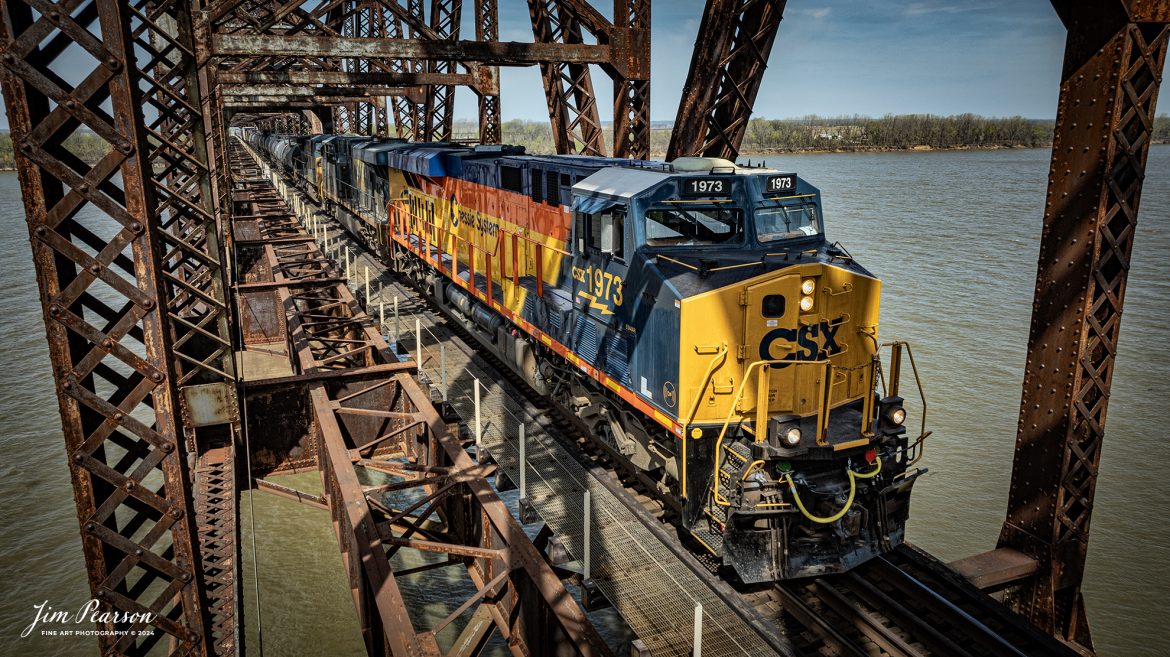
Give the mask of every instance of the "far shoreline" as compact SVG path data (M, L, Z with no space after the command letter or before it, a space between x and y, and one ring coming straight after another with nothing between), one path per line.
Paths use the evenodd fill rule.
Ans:
M937 147L926 145L902 148L886 147L856 147L833 149L788 149L774 148L739 153L738 158L761 157L839 154L915 153L970 151L1029 150L1050 150L1052 145L1033 146L1021 145L965 145L942 147ZM651 152L649 159L653 161L665 161L665 152ZM14 173L18 170L13 166L0 166L0 173L8 172ZM1170 145L1170 141L1152 141L1150 146L1163 146ZM552 154L532 152L528 155L550 155Z
M1002 145L983 146L979 145L968 145L941 147L921 146L903 148L885 147L858 147L831 149L769 149L746 151L739 153L738 158L751 157L771 157L781 155L796 155L853 154L949 152L962 151L1038 150L1051 150L1051 144L1037 146L1025 145L1006 146ZM1150 146L1159 146L1170 145L1170 141L1152 141ZM662 152L651 153L652 158L665 156Z

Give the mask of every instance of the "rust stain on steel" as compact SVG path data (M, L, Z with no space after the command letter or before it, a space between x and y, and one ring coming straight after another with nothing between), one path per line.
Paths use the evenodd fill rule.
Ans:
M1037 626L1091 652L1092 642L1079 585L1082 580L1125 289L1152 126L1170 29L1166 22L1140 24L1127 14L1125 2L1055 2L1059 14L1069 29L1045 213L1008 512L998 545L1030 556L1038 562L1038 573L1007 598Z
M184 424L193 428L238 423L240 419L235 386L222 383L209 383L182 387L180 399Z
M215 34L212 41L214 55L229 57L272 56L311 57L351 57L367 59L433 59L475 61L500 65L535 64L544 61L567 61L577 63L611 63L612 48L606 45L578 44L573 45L505 42L483 42L439 39L433 41L402 39L350 38L327 36L289 35L255 35Z
M607 44L610 48L607 59L600 63L614 83L614 156L644 158L649 156L649 90L650 0L618 0L615 4L615 18L612 22L583 0L528 0L530 19L537 44L556 45L566 49L581 47L586 31L600 44ZM604 156L608 153L587 61L575 61L565 57L539 62L552 127L554 146L558 153Z
M617 157L649 157L649 110L650 0L616 0L612 22L583 0L534 0L529 4L534 12L535 43L500 42L497 0L473 0L475 40L460 39L462 0L433 0L427 21L422 0L387 3L288 3L275 10L233 1L214 4L196 27L206 34L207 54L219 63L215 80L226 86L271 83L321 85L319 93L250 93L225 90L224 106L232 112L261 115L276 105L285 110L304 110L320 118L309 131L387 134L391 109L397 136L420 141L452 140L451 121L455 84L469 87L479 98L479 143L500 143L499 66L539 65L542 70L558 152L606 153L605 137L598 116L588 64L599 64L613 80L615 122L613 152ZM370 97L377 85L385 85L390 106ZM363 93L341 93L341 87L355 86ZM597 43L586 43L582 30L587 31ZM256 20L259 10L268 20Z
M590 70L587 64L562 61L541 62L540 67L552 129L554 147L558 153L606 156L608 152L596 102ZM582 22L579 12L575 12L562 0L527 0L534 37L537 43L574 45L583 43ZM612 23L597 15L596 20L590 23L591 29L597 33L612 29Z
M430 84L425 89L425 99L423 104L424 120L423 141L450 141L452 137L452 127L455 92L455 85L442 85ZM460 34L460 26L462 15L462 0L432 0L430 14L430 26L435 36L446 41L458 41ZM431 73L449 74L455 71L455 62L450 60L431 60L426 61L426 70Z

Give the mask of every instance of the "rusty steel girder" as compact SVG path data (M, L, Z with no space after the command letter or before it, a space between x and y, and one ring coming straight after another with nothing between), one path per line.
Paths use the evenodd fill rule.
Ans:
M422 140L449 139L455 85L465 85L481 96L486 122L481 122L481 132L489 136L498 132L498 70L465 57L372 56L358 44L451 42L457 38L461 14L458 0L433 0L430 24L425 19L422 0L348 0L326 3L308 1L259 5L241 0L224 0L206 14L215 41L214 54L221 70L220 84L244 84L259 80L282 82L282 76L322 85L321 92L334 84L363 85L366 79L382 79L403 89L391 89L390 103L317 93L309 100L297 100L299 107L315 102L329 112L334 131L380 134L389 132L389 110L394 112L394 130L399 136ZM323 41L341 46L326 54L297 52L293 47L296 40ZM476 15L489 29L485 34L497 34L495 2L483 2L483 11ZM232 45L265 43L275 38L272 50L245 45L242 50L231 51ZM466 72L455 73L456 64Z
M420 89L414 96L403 94L392 96L391 101L394 108L396 133L399 137L416 141L424 130L424 107L425 89ZM426 27L422 0L407 0L407 6L393 17L389 36L396 39L409 38L420 38L420 34ZM423 69L425 62L419 60L397 59L390 62L390 69L410 75L426 75ZM395 7L402 7L399 3L395 2Z
M1089 652L1092 641L1080 592L1128 271L1155 109L1170 33L1170 2L1077 1L1053 2L1068 31L1024 382L1007 517L998 544L1023 553L1038 561L1037 573L1009 594L1008 600L1034 624Z
M647 159L650 152L650 79L647 70L645 75L625 75L614 77L614 145L613 152L615 157ZM615 23L629 31L630 47L625 56L631 60L642 60L648 66L650 59L650 0L615 0Z
M225 301L226 276L215 150L218 137L207 74L196 58L190 4L96 0L66 3L4 2L0 35L2 82L30 233L91 591L104 610L150 615L136 622L99 622L99 644L103 654L231 654L238 643L234 511L234 494L225 505L212 503L213 489L235 487L228 472L217 470L214 485L201 468L231 450L238 423L230 310ZM85 129L104 141L110 149L94 162L84 161L65 146L67 137Z
M681 156L719 157L734 160L738 154L784 10L787 0L708 0L698 34L668 150L668 161Z
M584 0L527 0L536 44L560 44L566 51L608 47L608 57L595 60L555 58L540 62L540 66L552 128L554 146L557 152L607 156L605 134L599 117L589 64L601 64L614 83L614 108L615 126L613 151L616 156L644 158L649 155L649 82L650 0L615 0L614 21L609 21ZM586 31L599 43L596 47L583 45Z
M388 128L385 100L379 96L382 91L396 94L397 90L365 88L362 95L376 96L367 100L357 100L334 106L333 110L335 126L340 132L358 134L385 134ZM340 23L341 35L348 37L386 37L385 24L385 14L377 3L365 1L356 2L350 1L339 6L337 11L330 15L334 24ZM342 73L367 74L374 71L378 64L363 58L342 58L339 64ZM320 92L333 92L333 88L325 87Z
M451 85L428 85L425 90L424 113L424 141L451 141L451 135L455 95L455 87ZM435 36L445 40L454 41L459 39L462 8L462 0L432 0L430 11L430 26ZM454 72L455 64L452 60L439 60L431 59L426 62L427 72L439 74L449 74Z
M344 0L337 2L256 3L244 0L223 0L201 15L208 33L219 85L278 84L320 85L317 93L288 99L297 107L329 112L333 131L381 134L392 108L396 135L422 141L450 140L455 86L465 85L478 96L481 143L500 143L499 65L541 65L544 74L558 151L605 154L606 148L589 75L589 64L600 64L615 82L615 131L613 153L625 157L649 156L649 0L615 0L615 22L609 22L583 0L547 0L548 17L537 28L538 43L499 42L497 0L474 0L475 40L459 39L462 0L432 0L428 20L422 0ZM326 92L331 86L391 85L389 108L357 97ZM242 104L237 93L229 108L256 114L263 104L275 104L276 96L257 96ZM597 44L584 43L582 27L597 39Z
M553 62L539 64L552 128L554 147L558 153L603 156L607 155L606 141L600 120L590 72L587 63ZM580 44L584 43L580 17L562 0L527 0L536 43Z
M499 66L483 66L483 75L488 79L477 88L479 117L479 142L485 144L500 144L502 139L499 86ZM475 37L477 41L492 42L499 40L499 28L497 0L474 0Z
M197 28L207 35L206 43L211 44L213 35L231 34L236 36L257 35L319 34L345 38L377 38L386 36L384 4L376 0L346 0L326 3L304 2L282 3L260 3L242 0L225 0L213 3L198 15ZM393 72L382 63L341 53L334 57L300 59L280 56L257 56L221 57L209 50L204 56L214 59L218 85L245 84L248 74L259 76L289 74L332 74L349 77L348 84L361 84L359 75ZM314 95L316 114L329 113L329 119L322 122L344 130L373 134L385 132L389 129L385 104L381 99L334 97L327 92Z
M240 300L254 321L246 327L245 343L284 356L288 372L262 378L245 377L250 400L281 400L294 420L253 428L254 449L285 449L279 441L288 433L302 432L307 442L298 446L320 471L325 495L316 497L265 481L260 488L330 512L367 650L370 655L438 655L437 634L458 621L462 626L449 655L475 655L496 631L516 657L538 654L609 655L608 648L486 480L496 466L477 465L414 379L416 364L399 362L338 273L272 187L258 176L258 166L241 163L235 168L246 211L235 215L245 266ZM423 619L409 608L396 578L434 569L465 576L472 593L446 617L420 628ZM443 554L446 559L409 569L395 566L394 555L407 550ZM397 509L383 496L389 492L412 497ZM362 485L381 476L385 483Z

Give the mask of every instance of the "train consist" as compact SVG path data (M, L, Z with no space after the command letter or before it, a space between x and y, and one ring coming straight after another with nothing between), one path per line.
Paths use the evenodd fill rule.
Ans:
M902 543L925 430L909 433L899 384L904 344L888 344L889 364L883 369L878 331L880 282L825 234L820 191L795 173L739 166L726 160L684 157L669 163L577 156L528 156L518 147L419 143L345 135L283 136L249 131L244 137L403 277L407 277L534 388L577 416L597 443L648 482L675 511L681 528L747 584L845 571Z

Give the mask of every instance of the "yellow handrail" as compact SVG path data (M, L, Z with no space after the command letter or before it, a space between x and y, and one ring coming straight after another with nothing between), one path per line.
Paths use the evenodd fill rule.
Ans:
M803 361L761 360L751 363L745 371L738 389L720 431L715 447L714 477L713 496L716 503L721 506L730 506L730 502L719 495L719 473L721 457L721 446L732 417L736 410L745 390L747 382L751 380L751 373L754 368L766 365L770 366L778 364L795 365L824 365L829 360ZM818 407L818 414L824 410ZM761 402L757 398L757 404Z
M914 457L906 466L915 465L921 458L924 450L919 447L931 433L925 430L927 410L927 404L923 387L910 344L905 341L894 341L881 344L884 346L891 346L891 370L895 367L895 357L897 353L897 366L900 371L900 350L904 347L909 358L919 396L921 407L921 414L920 435L908 449L914 449L916 452ZM891 385L893 387L898 385L895 372L891 371ZM889 393L896 395L898 390L893 388Z
M683 424L684 431L692 421L697 411L698 406L709 383L716 369L722 365L722 361L726 356L729 350L726 342L723 342L709 364L703 379L703 383L701 387L698 391L689 411L686 420Z
M681 485L681 497L685 499L687 495L687 451L688 429L697 411L698 406L716 369L721 365L728 352L728 347L725 341L720 347L718 351L709 364L701 387L697 392L686 420L682 425L682 462Z

